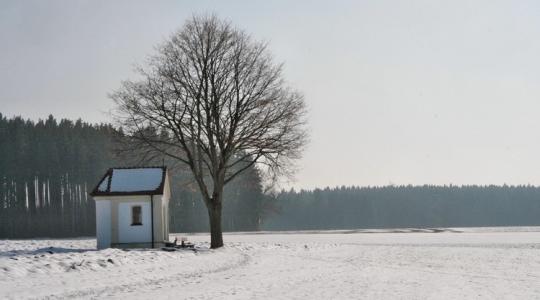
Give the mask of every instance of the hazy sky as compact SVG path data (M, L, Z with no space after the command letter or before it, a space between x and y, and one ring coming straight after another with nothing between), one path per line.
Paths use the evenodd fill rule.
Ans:
M121 80L130 78L134 63L141 63L154 47L178 28L194 13L212 12L231 21L257 38L268 41L277 60L285 63L285 75L291 84L305 93L310 112L311 142L303 160L294 186L307 188L340 185L433 184L540 184L540 1L530 1L214 1L4 1L0 1L0 112L7 116L18 115L31 119L44 118L51 113L57 117L80 118L92 122L110 122L107 112L113 105L106 95L119 86Z

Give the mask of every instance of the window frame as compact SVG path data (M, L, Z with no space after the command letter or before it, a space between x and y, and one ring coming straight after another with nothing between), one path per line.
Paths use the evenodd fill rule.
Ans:
M132 205L131 208L131 226L141 226L143 225L142 220L142 206L140 205ZM139 210L138 221L140 222L135 222L135 209L138 208Z

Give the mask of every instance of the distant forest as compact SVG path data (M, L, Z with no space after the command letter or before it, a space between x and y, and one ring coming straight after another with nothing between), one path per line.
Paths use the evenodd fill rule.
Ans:
M223 215L223 227L225 231L337 229L414 227L507 226L540 225L540 188L532 186L397 186L375 187L345 187L295 191L285 191L269 194L263 193L262 180L257 169L252 168L229 184L225 192ZM95 204L88 194L106 170L111 167L131 165L135 157L120 157L114 153L115 143L122 138L122 132L109 124L91 124L81 121L57 120L52 116L36 122L16 117L8 119L0 114L0 238L91 236L95 234ZM170 232L203 232L208 230L208 218L206 209L188 172L171 169L172 194L170 213Z
M115 143L122 138L122 132L107 124L94 125L78 120L74 122L64 119L58 121L52 116L36 122L16 117L8 119L0 114L0 238L60 237L77 236L90 236L95 234L95 203L88 194L107 169L111 167L131 165L137 159L133 157L119 157L114 150ZM251 230L258 230L263 221L268 197L263 194L260 176L256 169L252 168L229 184L225 190L223 216L223 228L228 231ZM170 203L170 231L175 232L199 232L208 230L208 216L195 184L190 179L189 173L173 169L171 173L172 197Z
M266 221L264 230L307 230L373 228L436 227L515 226L527 226L540 225L540 187L530 186L437 186L426 185L422 186L349 187L317 189L311 191L282 191L272 204L280 210Z

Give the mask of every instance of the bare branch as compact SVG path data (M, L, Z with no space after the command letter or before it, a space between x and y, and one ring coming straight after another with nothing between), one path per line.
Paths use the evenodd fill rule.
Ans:
M193 174L209 209L221 206L221 198L224 185L249 168L256 166L274 176L286 174L293 169L293 161L299 158L307 140L305 103L301 94L288 86L282 76L282 65L275 63L265 43L254 41L249 35L214 16L195 16L159 47L146 66L138 69L140 80L126 81L111 97L116 103L117 120L129 138L130 145L145 153L144 157L165 156L187 165Z

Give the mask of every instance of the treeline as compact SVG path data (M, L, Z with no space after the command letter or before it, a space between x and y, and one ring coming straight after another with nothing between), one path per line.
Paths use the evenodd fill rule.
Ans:
M107 169L116 166L125 166L136 159L132 157L118 157L114 152L115 142L122 138L122 133L109 124L91 124L78 120L74 122L64 119L58 121L52 116L36 122L19 117L7 118L0 113L0 238L60 237L77 236L90 236L95 234L95 204L88 194ZM262 191L261 179L256 169L251 169L245 175L238 178L227 187L223 214L224 230L258 230L265 214L264 209L267 198ZM208 216L195 185L191 184L189 173L171 170L172 183L171 216L171 232L187 232L204 231L208 230Z
M327 229L381 228L426 227L517 226L540 225L540 187L530 186L437 186L425 185L421 186L352 187L344 187L295 191L284 191L278 194L274 203L279 209L279 213L266 220L263 230L304 230Z
M89 198L88 193L96 179L105 168L113 162L110 155L110 138L115 130L109 125L93 125L80 121L60 120L59 122L51 116L45 120L35 122L18 117L7 119L0 114L0 237L4 238L48 236L54 237L65 236L90 235L95 232L94 203Z
M223 211L223 227L225 231L333 229L412 227L494 226L540 225L540 188L532 186L410 186L366 187L345 187L295 191L283 191L274 195L264 195L261 177L256 168L252 168L226 186ZM115 142L122 137L122 132L109 124L91 124L81 121L57 120L52 116L36 122L16 117L8 119L0 114L0 238L91 236L95 234L95 203L87 194L109 167L131 165L135 157L126 153L122 158L114 154ZM172 195L170 211L171 232L208 232L208 216L198 190L189 172L173 169L171 173Z

